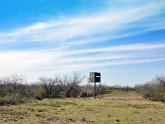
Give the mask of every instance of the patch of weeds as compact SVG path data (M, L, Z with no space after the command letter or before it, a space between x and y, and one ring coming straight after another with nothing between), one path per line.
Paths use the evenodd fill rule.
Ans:
M94 111L93 108L86 108L86 111Z
M118 119L116 119L116 122L119 123L121 121Z
M47 110L43 109L37 109L38 112L45 112Z
M10 112L10 115L14 116L25 115L28 113L26 112L20 112L12 111L14 112Z
M57 101L53 102L54 101L50 102L49 106L54 107L59 107L68 105L77 106L79 104L72 102L67 102L69 101L63 102Z
M20 119L24 119L24 117L20 116L21 117L17 117Z
M73 112L69 112L69 114L73 114Z
M79 104L79 106L86 106L84 105L86 104L83 103Z
M55 116L51 117L47 117L48 122L49 121L52 121L59 120L59 117Z
M61 107L61 105L59 104L50 104L51 107Z
M120 108L125 108L127 106L125 105L113 105L113 107Z
M34 112L36 110L34 109L30 109L31 112Z
M140 112L139 111L135 111L132 113L136 114L140 114Z
M68 118L69 121L72 122L76 122L76 120L72 118Z
M40 113L36 113L35 116L44 118L45 116L44 115Z
M62 111L63 109L63 111L67 109L63 108L61 108Z
M112 117L112 115L111 114L107 114L107 117Z
M49 106L54 107L61 107L61 106L60 102L53 102L51 101L49 105Z
M50 124L48 122L42 121L37 124Z
M63 102L63 105L70 105L77 106L78 104L74 102Z
M94 122L94 121L87 118L83 118L79 121L88 122Z
M149 120L152 121L152 118L150 116Z
M146 109L150 107L144 105L140 105L136 104L137 105L128 104L128 107L131 107L137 109Z

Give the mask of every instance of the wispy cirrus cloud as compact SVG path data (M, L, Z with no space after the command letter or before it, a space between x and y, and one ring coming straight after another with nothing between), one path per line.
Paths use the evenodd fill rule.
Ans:
M152 62L165 61L163 53L165 47L164 40L163 43L157 43L150 41L145 42L132 43L121 45L119 43L115 44L110 44L108 43L115 39L120 39L142 34L151 31L162 29L165 27L164 19L160 19L155 18L160 12L164 6L164 4L157 3L157 4L151 2L151 3L140 6L127 6L119 8L112 8L114 9L106 8L106 9L96 13L91 13L84 15L56 17L55 19L53 18L46 21L41 21L27 26L21 27L6 31L7 32L0 31L0 48L2 48L0 51L0 62L1 60L0 68L3 73L18 73L16 72L25 73L34 73L47 72L48 75L53 72L70 71L77 71L91 69L97 67L105 67L117 65L131 64ZM99 46L94 46L100 43L104 43L107 45ZM24 43L24 50L20 47ZM152 51L152 55L145 54ZM91 47L86 48L86 45L91 46ZM160 51L159 53L156 51Z
M56 50L50 50L28 51L19 51L1 52L0 54L1 58L0 59L1 63L0 67L2 71L7 73L11 72L15 72L20 71L18 72L35 71L41 71L42 69L51 70L61 71L62 70L68 70L73 71L78 69L83 70L95 67L102 66L125 64L137 63L148 62L159 61L157 60L163 61L164 59L164 55L162 54L158 55L160 56L151 55L149 56L150 58L148 59L148 55L144 53L149 51L158 50L164 51L165 45L165 44L131 44L127 45L119 46L114 46L101 48L93 49L73 50L69 52L67 52ZM90 53L98 53L95 55L89 56ZM140 51L145 55L141 56ZM153 56L155 58L153 59L149 59ZM129 52L134 51L134 54ZM122 52L127 51L124 53ZM139 57L140 59L137 58Z
M12 31L1 33L0 34L0 43L17 42L22 42L22 40L25 42L34 42L47 43L52 42L57 43L57 45L63 44L62 45L68 44L72 45L77 44L81 44L85 43L86 44L90 42L99 42L111 39L123 37L127 37L129 33L130 33L131 36L131 32L125 32L127 33L119 34L118 32L124 29L137 27L136 26L136 22L145 19L150 18L150 16L155 15L161 9L162 5L158 4L148 4L150 5L145 5L140 7L134 8L135 7L117 9L115 10L110 10L106 9L105 11L98 13L90 15L74 17L59 18L54 20L50 20L46 22L40 22L21 28L16 29ZM145 29L149 29L151 30L152 29L149 24ZM113 35L110 35L106 36L107 33ZM143 27L144 29L144 24Z

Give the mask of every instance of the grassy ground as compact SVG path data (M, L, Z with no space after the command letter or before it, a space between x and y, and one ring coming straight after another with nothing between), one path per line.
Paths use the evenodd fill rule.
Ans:
M153 102L142 99L142 96L133 92L127 92L115 91L110 94L104 95L106 97L102 99L79 99L81 98L73 99L45 99L41 101L33 101L30 103L22 104L14 106L0 106L0 124L70 124L82 124L86 123L97 124L150 124L165 124L165 104L158 102Z

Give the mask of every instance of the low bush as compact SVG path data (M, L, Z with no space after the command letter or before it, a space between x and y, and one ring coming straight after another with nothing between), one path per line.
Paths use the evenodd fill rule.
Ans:
M65 75L61 77L62 76L56 76L53 78L40 78L38 82L36 82L33 84L28 84L26 80L21 76L15 75L7 76L0 78L0 105L10 104L14 104L23 103L25 99L26 100L35 99L39 100L43 100L43 98L57 98L74 97L78 97L80 93L82 88L79 84L81 83L84 78L79 73L75 73L74 75L69 77Z
M165 102L165 77L161 76L160 76L158 77L157 77L151 81L148 82L142 85L139 85L135 86L136 91L139 93L143 94L144 98L145 98L155 101L160 101Z
M45 90L43 87L39 87L35 89L34 92L34 97L38 100L43 100L44 95L46 91Z
M3 97L0 97L0 105L11 104L15 104L15 103L11 97L7 96Z
M8 95L4 97L0 97L0 105L5 105L9 104L14 105L21 103L24 103L25 102L25 98L19 97L18 93L17 95L11 96Z

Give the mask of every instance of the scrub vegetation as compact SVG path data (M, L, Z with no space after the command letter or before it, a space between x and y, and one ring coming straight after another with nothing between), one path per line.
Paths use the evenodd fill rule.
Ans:
M99 99L99 98L95 99L91 98L71 98L55 99L51 99L37 100L26 103L15 105L6 105L0 107L0 123L5 124L23 124L21 123L28 124L83 124L87 123L96 124L119 124L117 123L126 124L142 124L140 123L147 124L164 124L165 120L164 116L165 112L165 104L161 102L153 102L149 100L143 99L142 95L140 95L133 91L116 91L110 91L114 95L109 94L105 94L103 98ZM115 97L112 96L115 95Z
M53 78L40 78L36 83L30 84L21 76L16 75L4 77L0 78L0 124L82 124L86 123L97 124L142 124L164 124L165 120L164 116L165 114L165 106L164 102L165 94L165 77L157 77L151 81L144 84L133 87L123 87L117 86L113 87L105 86L107 85L102 86L102 92L98 92L98 95L96 99L92 97L86 97L88 92L88 91L83 89L88 89L87 86L80 85L85 78L78 73L76 73L70 77L65 75L61 76L56 76ZM101 94L104 96L101 98ZM92 96L92 94L88 95Z

